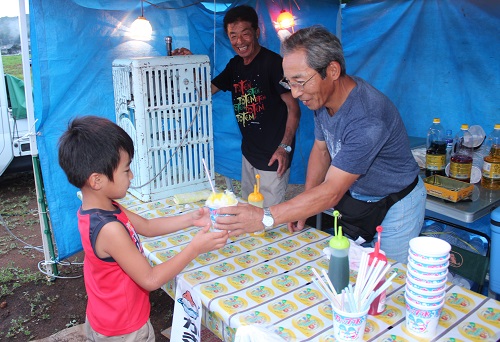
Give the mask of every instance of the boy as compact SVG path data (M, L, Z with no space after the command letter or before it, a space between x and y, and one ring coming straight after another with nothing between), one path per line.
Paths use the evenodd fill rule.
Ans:
M70 183L81 189L83 197L82 205L78 211L78 225L85 254L84 265L84 280L88 296L86 325L87 340L96 341L118 340L123 341L155 341L155 335L149 320L150 309L149 292L157 289L173 278L200 254L223 247L229 237L226 232L208 232L210 221L207 208L174 217L158 218L149 220L127 210L113 200L125 197L133 175L129 167L134 154L133 141L123 129L107 119L93 116L85 116L73 120L59 141L59 163L66 174ZM144 256L138 235L153 236L168 234L189 226L204 226L201 230L181 252L168 261L152 267Z

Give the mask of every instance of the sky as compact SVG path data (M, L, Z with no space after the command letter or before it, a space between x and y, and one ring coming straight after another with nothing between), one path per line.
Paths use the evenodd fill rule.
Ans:
M19 5L18 0L0 0L0 17L17 17L19 14ZM28 14L29 11L28 0L25 0L25 9Z

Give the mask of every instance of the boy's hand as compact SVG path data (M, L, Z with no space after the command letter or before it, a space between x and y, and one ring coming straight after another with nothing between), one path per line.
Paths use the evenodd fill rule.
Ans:
M210 218L209 209L206 207L202 207L197 210L192 212L193 225L199 227L203 227L211 223Z
M228 231L214 232L209 232L210 224L207 224L198 232L190 243L190 244L198 254L202 254L211 251L219 249L225 246L228 238Z

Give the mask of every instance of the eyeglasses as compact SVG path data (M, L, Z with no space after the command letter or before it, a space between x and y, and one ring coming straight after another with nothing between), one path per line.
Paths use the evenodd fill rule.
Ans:
M278 83L286 89L290 90L295 87L298 90L302 91L307 83L308 82L318 73L316 71L310 78L305 81L301 82L291 82L285 77L282 78Z

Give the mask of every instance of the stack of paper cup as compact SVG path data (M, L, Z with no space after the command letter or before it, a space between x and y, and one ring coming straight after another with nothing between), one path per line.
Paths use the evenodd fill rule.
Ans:
M407 277L405 290L406 308L406 327L413 334L419 337L428 338L435 336L440 315L445 299L445 292L451 247L449 243L443 240L432 237L418 237L410 240L410 245L407 269Z

